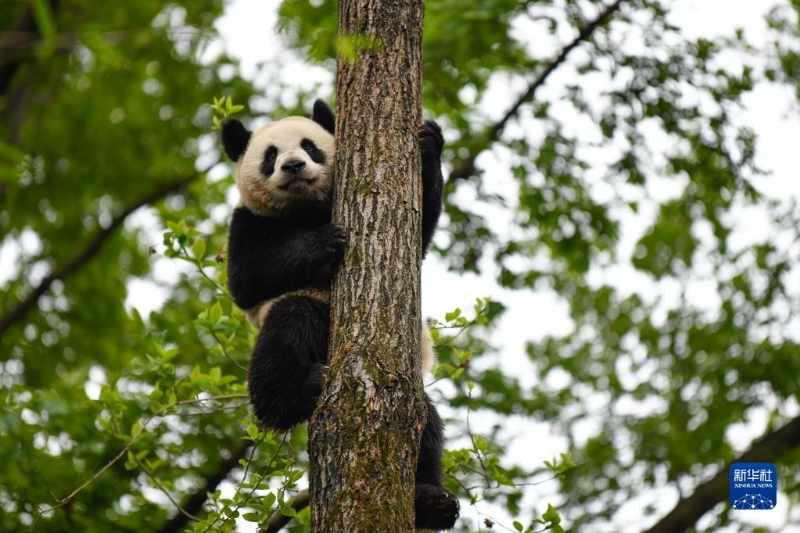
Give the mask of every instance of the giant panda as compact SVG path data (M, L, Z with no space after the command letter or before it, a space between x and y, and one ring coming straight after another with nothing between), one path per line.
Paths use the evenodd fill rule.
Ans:
M329 290L334 269L343 258L347 235L344 227L331 221L332 171L334 152L334 113L324 101L316 100L311 118L292 116L268 124L253 132L233 118L222 125L221 138L225 154L236 163L235 179L241 197L230 222L228 245L228 272L230 295L259 331L248 371L248 383L251 405L258 421L267 430L284 431L311 418L328 370ZM425 393L428 418L422 435L420 455L416 471L415 520L417 529L445 530L452 528L459 514L459 501L442 486L442 456L443 424L434 405ZM423 192L422 237L423 255L430 244L442 209L441 153L444 141L438 124L428 120L419 128ZM428 328L422 324L422 360L427 367L432 359L432 345Z

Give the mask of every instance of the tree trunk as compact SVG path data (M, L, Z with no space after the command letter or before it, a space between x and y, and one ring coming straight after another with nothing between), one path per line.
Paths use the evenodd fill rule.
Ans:
M421 121L421 46L424 5L422 1L343 0L339 2L339 35L344 37L342 51L355 44L355 53L339 57L337 78L335 186L333 220L343 224L349 234L348 250L332 286L330 342L331 368L327 384L310 425L309 451L313 530L319 532L413 531L414 527L414 474L425 417L420 366L421 165L416 131Z

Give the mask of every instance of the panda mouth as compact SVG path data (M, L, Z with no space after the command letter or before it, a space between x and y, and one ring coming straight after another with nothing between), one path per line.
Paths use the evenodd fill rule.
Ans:
M279 185L280 190L289 191L293 189L303 189L310 188L315 182L317 178L309 177L305 177L293 176L288 178L285 182Z

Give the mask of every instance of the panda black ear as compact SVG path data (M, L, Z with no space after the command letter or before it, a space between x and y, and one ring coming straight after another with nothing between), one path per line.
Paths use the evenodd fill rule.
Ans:
M249 142L252 133L239 121L235 119L230 119L223 123L221 130L221 138L223 147L226 154L232 161L236 162L245 151Z
M333 112L326 102L318 98L315 102L313 107L312 120L316 122L331 134L334 134L335 128L335 117Z

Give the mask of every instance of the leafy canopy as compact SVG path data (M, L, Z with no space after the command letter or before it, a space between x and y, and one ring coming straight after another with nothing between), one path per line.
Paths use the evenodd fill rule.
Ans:
M498 294L440 318L435 331L441 365L431 388L449 410L448 485L463 498L460 532L492 527L521 531L565 530L756 530L722 503L726 493L711 483L745 452L779 464L782 500L796 515L799 479L797 283L799 212L794 193L769 187L779 161L764 158L766 126L745 113L769 94L787 94L790 124L797 125L796 101L800 96L799 3L787 0L773 1L758 42L740 28L699 38L676 25L672 2L653 0L441 0L427 5L423 69L425 112L446 126L448 180L445 223L436 238L441 259L453 272L493 278ZM224 7L219 0L125 3L33 0L0 10L0 392L1 529L49 531L233 531L236 522L289 518L293 531L307 530L307 511L302 511L305 435L302 429L284 438L260 433L249 419L244 378L254 333L225 291L225 232L232 203L230 170L221 163L213 129L219 119L246 104L248 116L301 112L312 95L331 90L273 76L267 89L242 78L238 61L222 52L214 26ZM279 7L281 37L293 54L275 54L262 68L275 73L298 59L333 72L336 49L359 40L337 38L335 2L285 0ZM525 355L491 334L502 317L527 312L510 306L517 293L553 302L552 316L567 308L565 335L531 322ZM129 305L148 290L164 302L145 317ZM540 451L548 436L558 443L552 456ZM678 496L703 502L693 515Z

